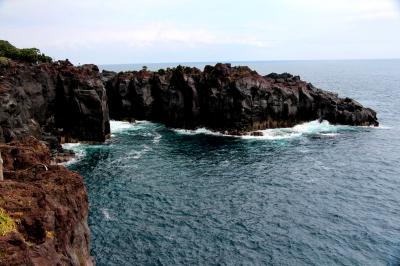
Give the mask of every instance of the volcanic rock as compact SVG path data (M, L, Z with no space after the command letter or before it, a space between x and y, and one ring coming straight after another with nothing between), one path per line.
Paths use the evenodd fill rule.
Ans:
M86 141L101 142L105 140L110 132L108 112L107 97L97 66L93 65L84 65L80 67L75 67L67 61L61 61L54 63L32 64L10 61L9 63L0 65L0 142L7 142L23 138L27 136L34 136L40 139L48 140L53 146L57 146L59 141Z
M89 230L87 225L88 207L88 199L86 190L81 176L68 170L64 166L50 165L51 155L48 147L32 137L22 140L0 145L0 150L5 163L4 181L0 182L0 209L15 222L15 229L5 234L0 236L0 265L8 266L14 265L94 265L89 253Z
M273 73L264 77L247 67L233 67L229 64L218 64L214 66L206 66L203 72L196 68L180 67L152 72L146 70L129 72L122 72L107 80L105 84L109 101L110 117L117 120L126 119L145 119L163 123L171 127L192 129L202 127L232 134L240 134L251 131L269 128L290 127L300 123L319 119L328 121L333 124L341 124L359 126L378 126L376 112L349 98L340 98L336 94L316 88L311 84L301 80L299 76L294 76L288 73L280 74Z

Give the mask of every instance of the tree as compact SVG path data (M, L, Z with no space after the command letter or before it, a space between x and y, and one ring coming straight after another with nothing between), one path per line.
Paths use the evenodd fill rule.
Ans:
M0 57L10 58L9 59L32 63L47 62L52 62L52 58L40 52L40 50L36 48L27 48L19 49L14 46L7 41L3 40L0 40Z

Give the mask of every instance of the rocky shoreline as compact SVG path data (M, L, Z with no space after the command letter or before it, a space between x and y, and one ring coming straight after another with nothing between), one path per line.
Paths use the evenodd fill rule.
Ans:
M145 70L116 73L108 71L99 72L98 66L92 65L74 66L67 61L40 64L11 61L0 63L0 149L4 163L4 181L0 181L0 232L4 232L0 237L0 265L93 265L89 245L90 240L87 222L88 200L82 177L57 164L71 157L71 153L64 151L60 144L67 142L104 142L110 135L110 118L117 120L148 120L163 123L169 127L191 129L205 127L212 130L234 135L257 134L257 130L289 126L318 119L326 120L333 124L341 124L363 126L379 126L375 112L348 98L339 98L336 94L321 90L295 76L286 73L263 76L247 67L233 67L228 64L219 64L205 67L204 71L195 68L181 67L154 72Z

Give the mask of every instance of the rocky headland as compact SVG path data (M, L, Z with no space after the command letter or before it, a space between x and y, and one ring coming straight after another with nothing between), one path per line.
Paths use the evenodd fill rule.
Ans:
M0 265L89 265L93 263L89 253L89 232L87 224L88 200L82 177L57 164L65 154L60 145L65 142L104 142L110 135L109 117L116 120L149 120L163 123L169 127L193 129L203 127L229 134L256 134L261 129L292 126L296 124L318 119L327 120L333 124L377 126L378 122L374 111L349 98L340 98L336 94L321 90L295 76L288 74L273 74L262 76L247 67L233 67L228 64L219 64L205 67L204 71L194 68L180 67L153 72L146 70L116 73L108 71L99 72L98 66L92 65L74 66L67 61L37 63L7 60L0 62L0 149L4 163L4 181L0 181Z
M333 124L340 124L360 126L378 126L378 121L374 111L349 98L341 98L336 94L319 89L295 76L287 73L281 74L271 74L263 76L247 67L233 67L229 64L218 64L214 66L206 66L203 72L195 68L181 67L153 72L147 70L117 73L103 72L103 79L106 87L111 118L118 120L130 120L134 119L155 121L163 123L170 127L191 129L202 127L230 134L246 134L252 131L269 128L290 127L300 123L319 119L328 121Z

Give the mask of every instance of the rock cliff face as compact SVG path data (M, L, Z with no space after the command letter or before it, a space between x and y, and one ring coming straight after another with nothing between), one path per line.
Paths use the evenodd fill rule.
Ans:
M299 77L288 74L272 74L265 76L261 76L247 67L232 67L228 64L218 64L214 66L206 66L203 72L195 68L181 67L153 72L146 71L117 73L114 77L108 71L103 79L106 84L107 93L109 100L110 116L114 119L145 119L161 122L171 127L188 128L204 127L232 134L239 134L260 129L293 126L298 123L321 119L327 120L331 123L335 124L358 125L363 126L372 125L377 126L378 122L374 111L349 98L340 98L335 94L315 88L312 84L301 81Z
M61 62L42 64L19 63L11 61L0 65L0 142L7 142L31 135L41 139L47 140L57 146L57 136L60 140L72 141L76 140L87 141L104 141L110 133L107 100L106 94L97 66L91 65L85 65L81 67L75 67L67 62Z
M18 142L13 142L6 144L0 144L0 149L4 162L5 171L4 176L5 180L0 182L0 265L38 265L42 266L53 265L93 265L89 252L89 230L87 225L88 207L88 200L82 177L68 170L62 166L49 166L51 157L48 147L32 137ZM2 218L9 220L9 230L4 231L4 224Z

